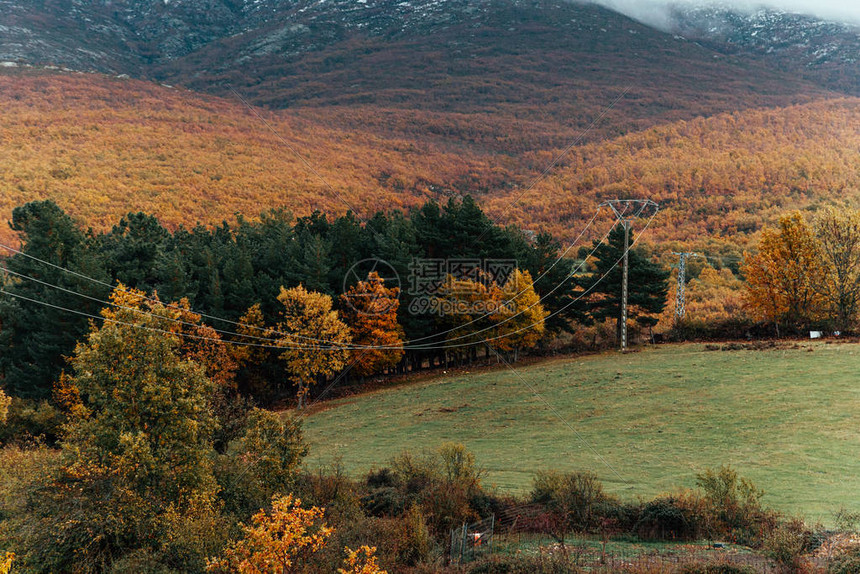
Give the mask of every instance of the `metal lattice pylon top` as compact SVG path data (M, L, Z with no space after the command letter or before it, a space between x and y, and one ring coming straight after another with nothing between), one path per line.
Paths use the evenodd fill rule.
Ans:
M612 200L607 200L601 203L599 207L609 207L620 221L625 221L649 215L655 215L660 206L652 200L648 199L614 199Z

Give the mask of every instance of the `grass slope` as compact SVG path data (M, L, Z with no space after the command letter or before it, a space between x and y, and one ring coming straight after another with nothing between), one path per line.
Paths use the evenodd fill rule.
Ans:
M772 350L715 352L698 345L666 346L624 356L614 353L584 358L555 360L511 371L503 369L474 374L457 373L409 386L338 401L308 418L304 426L311 446L310 464L327 464L338 458L352 474L380 466L404 450L433 449L446 440L463 442L489 472L487 482L506 490L522 491L529 487L533 472L540 469L591 470L598 474L610 490L626 498L647 497L682 486L694 487L696 471L729 463L767 492L766 504L827 522L840 504L856 510L856 494L860 488L860 439L856 424L860 395L855 376L860 366L860 345L816 345ZM570 427L530 391L531 384Z

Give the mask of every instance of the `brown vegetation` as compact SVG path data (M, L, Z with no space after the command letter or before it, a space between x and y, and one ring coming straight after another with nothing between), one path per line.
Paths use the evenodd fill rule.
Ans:
M240 212L253 216L266 206L285 206L301 216L318 208L335 214L351 207L364 217L376 210L413 206L427 199L473 193L492 217L530 229L542 228L568 238L602 199L621 196L650 197L664 206L650 237L687 242L712 251L740 251L732 245L748 245L761 226L775 221L786 208L810 208L822 203L852 202L860 189L860 136L854 128L860 119L857 99L845 98L780 108L751 110L668 124L614 139L573 148L552 175L524 194L530 182L559 152L550 148L538 153L516 146L502 152L487 152L468 137L469 121L449 114L443 119L447 142L439 141L427 127L433 113L362 108L368 130L335 128L343 109L260 112L272 128L240 102L202 96L141 82L96 76L14 72L0 77L0 102L4 108L0 152L0 218L7 220L12 207L37 198L53 198L70 213L100 230L131 209L156 214L167 226L215 224ZM411 122L419 115L423 127L398 138L376 135L403 122ZM10 231L0 231L0 239L11 240ZM505 115L486 120L505 123ZM451 137L461 142L454 150Z

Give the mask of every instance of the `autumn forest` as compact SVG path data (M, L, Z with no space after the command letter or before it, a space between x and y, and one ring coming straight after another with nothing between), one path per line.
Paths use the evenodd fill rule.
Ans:
M553 574L586 572L639 574L860 573L860 508L843 494L856 482L856 455L854 350L860 330L860 97L850 26L777 11L709 13L701 28L763 42L762 22L803 33L772 36L768 50L714 37L690 38L596 4L545 0L297 2L31 3L0 0L0 573Z

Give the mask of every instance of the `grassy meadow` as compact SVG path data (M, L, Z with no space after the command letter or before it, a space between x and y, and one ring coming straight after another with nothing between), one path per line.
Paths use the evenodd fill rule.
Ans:
M523 492L529 488L534 470L546 469L595 471L610 491L628 499L651 496L680 487L693 487L696 472L728 462L766 491L766 505L827 523L840 505L858 511L857 495L860 485L860 344L805 343L762 350L711 350L703 345L666 345L625 355L616 353L552 360L529 366L516 366L516 374L503 367L475 372L457 371L416 383L331 402L305 420L306 436L311 446L309 465L327 465L337 460L353 475L384 464L405 449L419 452L449 441L461 442L473 451L487 474L486 483L504 491ZM531 385L553 408L554 412L529 389Z

